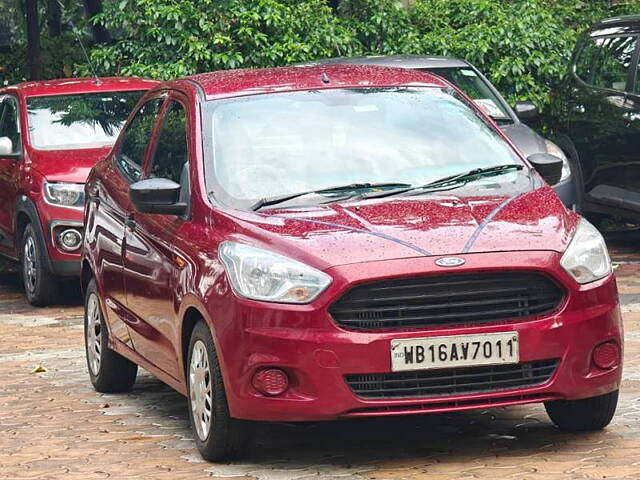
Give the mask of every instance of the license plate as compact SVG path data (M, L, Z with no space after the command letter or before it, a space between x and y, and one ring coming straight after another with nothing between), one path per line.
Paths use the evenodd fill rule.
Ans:
M502 332L500 333L432 337L426 338L398 339L391 341L391 359L392 371L402 371L444 368L462 366L471 366L519 363L519 353L518 332Z

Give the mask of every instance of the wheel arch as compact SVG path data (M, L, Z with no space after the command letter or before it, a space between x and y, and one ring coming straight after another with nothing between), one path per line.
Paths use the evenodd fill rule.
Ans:
M81 287L81 291L83 298L86 293L87 287L92 278L94 278L95 275L89 261L85 258L83 258L81 265L80 283Z
M20 260L20 247L22 240L22 236L27 224L32 224L44 248L45 266L49 272L53 272L53 267L46 246L46 241L36 206L32 200L25 195L21 195L16 202L16 212L14 222L14 231L16 235L16 251Z

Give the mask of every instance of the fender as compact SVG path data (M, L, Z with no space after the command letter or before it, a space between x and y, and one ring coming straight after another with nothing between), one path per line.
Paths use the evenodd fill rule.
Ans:
M215 324L201 300L194 293L187 293L182 300L179 310L177 314L177 318L179 323L177 331L176 345L180 345L178 364L180 371L185 372L183 379L185 392L187 388L186 382L186 364L187 360L182 349L182 333L186 314L189 309L195 309L206 323L211 333L217 353L224 384L228 384L227 371L226 365L219 342L218 337L216 333ZM229 390L226 388L229 405L232 410L233 398L229 398Z
M24 194L20 194L16 200L13 231L14 229L14 246L16 254L16 260L19 260L20 255L19 254L21 239L18 229L18 219L21 213L26 215L29 219L29 221L34 227L38 236L38 240L41 244L40 246L45 253L45 265L48 271L53 273L54 272L52 263L48 255L47 247L43 243L45 238L37 209L34 202Z

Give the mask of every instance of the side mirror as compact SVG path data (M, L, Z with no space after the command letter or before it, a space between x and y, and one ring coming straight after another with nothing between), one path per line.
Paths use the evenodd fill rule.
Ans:
M13 143L10 138L5 136L6 137L0 137L0 157L17 157L13 149Z
M163 178L153 178L140 181L133 184L129 187L129 195L134 208L141 213L175 215L184 215L187 211L187 204L179 201L181 185L171 180Z
M562 175L563 163L562 159L553 155L546 153L537 153L529 156L527 159L548 184L552 186L558 183Z
M539 115L539 111L535 104L529 101L518 101L515 105L514 109L519 119L525 123L533 121L537 119Z

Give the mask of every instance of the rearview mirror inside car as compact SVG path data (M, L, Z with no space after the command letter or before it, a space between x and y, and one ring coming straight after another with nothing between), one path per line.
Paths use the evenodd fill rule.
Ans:
M539 115L539 111L535 104L529 101L518 101L515 105L515 111L519 119L524 122L530 122L537 119Z
M559 182L562 174L563 162L559 157L546 153L537 153L529 156L527 159L548 184L552 186Z
M180 195L181 185L171 180L163 178L153 178L140 181L131 185L129 189L129 195L134 208L141 213L176 215L184 215L187 210L187 204L179 201Z

